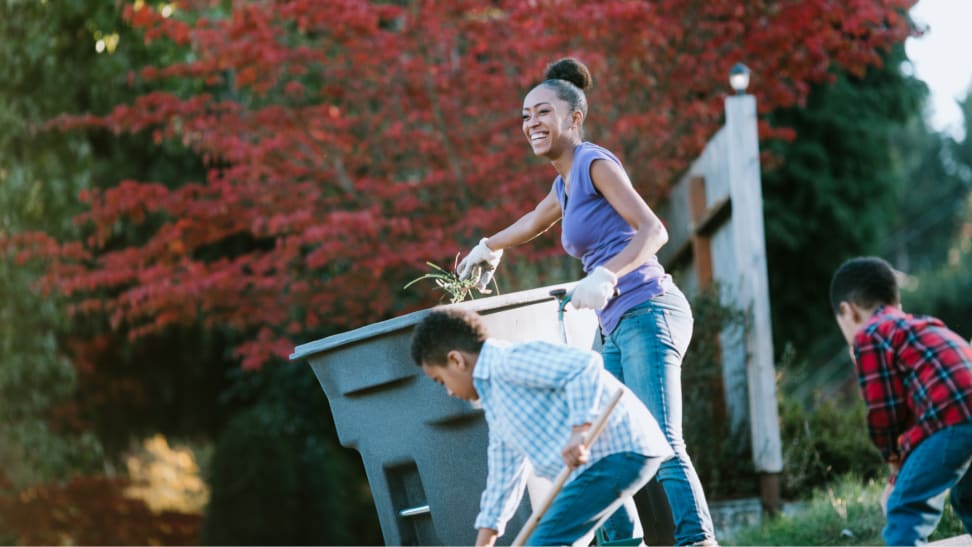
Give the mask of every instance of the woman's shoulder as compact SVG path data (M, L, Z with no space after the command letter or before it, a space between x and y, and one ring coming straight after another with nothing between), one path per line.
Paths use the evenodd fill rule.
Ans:
M609 150L599 145L586 141L579 145L575 154L575 161L579 160L580 162L589 164L598 159L609 159L620 164L620 160Z

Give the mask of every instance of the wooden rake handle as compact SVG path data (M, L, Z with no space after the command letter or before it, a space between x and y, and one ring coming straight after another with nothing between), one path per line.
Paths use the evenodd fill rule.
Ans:
M533 532L565 484L572 471L570 467L565 466L554 480L552 487L543 501L533 512L511 545L515 547L522 546ZM596 419L583 442L586 449L593 444L604 428L611 413L617 405L624 393L624 389L620 388Z

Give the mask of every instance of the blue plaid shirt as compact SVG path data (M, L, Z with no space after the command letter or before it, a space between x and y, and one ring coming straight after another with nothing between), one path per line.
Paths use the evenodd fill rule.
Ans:
M570 438L572 427L593 422L622 384L604 368L600 355L593 352L540 341L514 344L487 339L481 350L473 372L474 382L489 428L488 477L475 527L496 529L502 536L506 524L517 508L525 487L530 463L536 475L552 480L564 467L561 451ZM611 415L605 428L590 449L590 462L575 469L568 480L572 480L599 459L615 453L633 452L652 457L669 457L673 454L654 418L634 394L625 388L626 392Z

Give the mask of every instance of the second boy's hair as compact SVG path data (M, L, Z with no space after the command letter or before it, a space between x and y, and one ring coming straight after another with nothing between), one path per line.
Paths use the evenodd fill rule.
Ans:
M431 310L416 327L413 333L411 345L411 355L417 366L427 365L444 366L447 361L447 355L452 349L479 354L487 337L487 333L478 313L459 309L442 308Z
M900 300L898 284L893 268L884 260L878 257L869 256L853 258L844 262L833 275L830 288L830 300L835 315L839 314L839 306L842 301L850 302L864 309L869 309L882 305L897 305Z

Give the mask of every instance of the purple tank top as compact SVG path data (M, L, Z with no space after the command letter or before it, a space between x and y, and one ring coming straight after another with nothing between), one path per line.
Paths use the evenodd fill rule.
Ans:
M590 173L593 161L600 159L621 163L611 152L593 143L583 142L575 148L573 162L569 178L571 182L569 197L565 195L564 179L559 175L554 182L554 188L562 209L562 246L569 255L582 260L584 272L590 272L620 252L632 239L635 231L620 215L594 186ZM666 274L655 256L618 280L619 295L611 299L605 308L597 312L602 331L607 335L612 332L626 311L664 292L662 282Z

